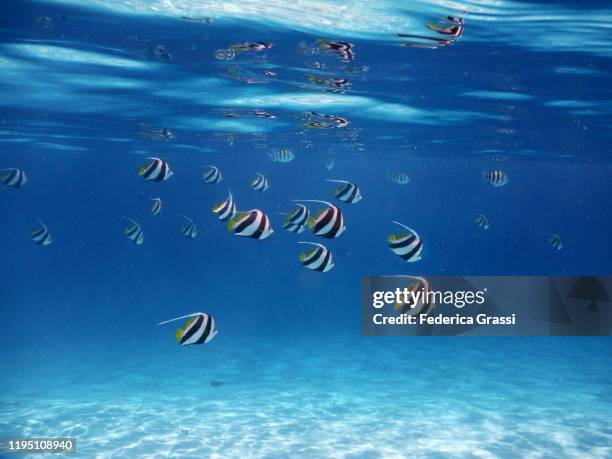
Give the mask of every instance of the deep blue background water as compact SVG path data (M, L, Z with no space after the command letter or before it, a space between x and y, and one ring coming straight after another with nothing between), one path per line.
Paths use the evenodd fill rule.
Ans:
M488 13L477 13L477 3L467 4L465 37L450 47L435 50L402 48L393 33L428 33L423 24L449 14L463 14L420 1L408 12L397 3L340 3L321 15L339 21L336 30L307 8L295 15L281 1L268 4L270 15L240 12L217 14L220 2L158 10L157 14L130 14L119 1L107 9L84 4L24 1L0 6L0 167L21 167L30 179L21 190L0 189L0 306L2 314L0 345L14 372L7 369L5 394L17 394L20 380L33 378L33 361L57 362L74 370L74 394L86 388L109 369L120 375L142 363L144 378L154 381L168 370L153 358L158 354L177 366L216 362L200 376L206 381L218 368L227 384L247 379L253 365L290 367L305 355L313 362L299 379L305 389L319 382L321 367L331 365L326 349L341 352L348 382L369 368L369 378L384 379L388 371L369 362L403 345L399 341L359 339L359 279L372 274L431 274L610 274L612 211L610 207L610 55L603 4L510 3ZM591 404L604 412L611 400L597 395L609 391L610 340L549 340L472 340L474 360L462 354L462 339L436 341L435 349L456 352L464 365L454 380L473 371L480 382L492 376L480 366L490 351L520 347L527 356L542 346L549 350L532 361L552 381L570 377L584 354L600 353L579 385L593 383ZM365 198L355 205L341 204L348 229L339 239L325 242L332 251L336 268L325 274L305 270L298 261L301 240L323 242L306 232L298 236L282 231L283 217L272 213L290 211L293 198L333 200L327 178L354 180ZM231 190L240 209L263 208L271 217L275 233L266 241L233 237L210 210ZM220 334L210 345L194 349L176 349L172 327L152 327L158 321L200 310L214 314ZM398 231L391 219L414 227L425 241L422 261L406 265L386 248L387 234ZM321 37L350 40L356 47L355 67L368 66L368 72L353 73L334 54L307 55L300 49ZM148 156L161 156L170 163L175 175L166 183L145 183L136 172ZM300 119L307 110L348 117L350 127L331 130L303 130ZM228 62L213 59L214 51L242 41L268 41L275 47L262 53L245 53ZM312 75L350 78L353 87L340 95L305 84ZM28 237L37 215L51 228L53 245L35 247ZM123 214L141 222L146 242L136 247L123 234ZM611 433L599 426L574 452L595 454ZM511 177L509 185L496 189L482 181L482 171L500 167ZM421 368L433 357L427 341L405 339L406 347L419 349L412 365ZM170 128L177 136L168 143L140 137L142 129ZM200 232L194 241L181 236L179 213L193 217ZM225 178L219 185L206 185L201 178L205 164L217 164ZM293 149L297 159L288 164L272 163L266 153L284 147ZM264 172L272 185L266 193L255 193L248 185L255 172ZM263 82L252 85L229 78L228 64ZM563 365L545 368L556 347L571 352ZM519 380L513 400L518 407L547 400L521 400L528 381ZM566 248L557 253L547 243L547 233L560 233ZM406 170L412 181L403 187L389 181L388 174ZM214 16L213 24L196 24L180 20L180 15ZM33 415L18 410L5 415L4 428ZM473 222L476 212L489 216L491 229L482 233ZM284 388L284 372L270 371L270 390ZM274 120L246 117L246 109L263 109L277 116ZM150 216L150 198L161 197L165 206L160 216ZM157 58L152 50L161 43L172 55L170 62ZM129 401L140 389L127 383L117 390ZM334 389L351 404L358 399L347 385ZM516 355L508 361L508 375L524 369ZM223 372L223 361L241 348L229 374ZM71 401L70 382L65 393L47 395L60 403ZM396 362L393 379L415 371ZM382 13L401 19L384 25L373 24ZM51 368L46 386L30 391L45 394L54 387ZM317 73L308 64L323 61L329 70ZM89 354L111 365L85 365ZM382 409L375 414L382 423L394 418ZM489 390L483 398L490 401L505 395ZM251 344L262 347L261 353L243 351ZM263 77L264 68L276 71L276 78ZM337 163L331 172L324 167L330 157ZM581 401L571 409L583 416ZM551 16L534 22L528 19L542 14ZM146 2L133 7L146 13ZM240 119L223 117L237 111ZM314 335L319 347L307 344ZM67 369L58 380L72 377Z

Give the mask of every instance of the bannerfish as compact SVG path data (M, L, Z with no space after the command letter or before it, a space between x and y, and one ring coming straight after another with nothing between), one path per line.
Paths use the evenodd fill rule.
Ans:
M213 316L206 313L198 312L158 323L157 325L163 325L175 321L187 318L190 318L185 325L183 329L177 329L175 336L178 344L184 346L194 344L203 344L208 343L216 336L218 332L216 328Z
M268 180L267 179L264 175L260 173L256 173L256 177L252 180L250 185L253 190L258 191L264 191L268 190L269 186Z
M31 230L30 232L30 236L33 242L38 245L45 246L50 245L52 242L51 234L46 225L37 217L36 218L40 226Z
M196 17L181 16L181 19L189 22L202 23L210 24L213 23L214 19L209 17L195 18Z
M152 215L155 216L159 215L162 209L162 202L161 198L154 198L150 200L154 202L153 203L150 210Z
M188 217L184 215L181 214L179 215L187 221L181 226L180 231L185 237L192 239L196 237L197 235L197 228L193 220Z
M203 178L204 182L212 184L216 184L222 181L223 177L220 171L216 166L208 165L206 169L203 174Z
M0 172L4 171L8 172L0 177L0 182L4 186L10 187L16 189L20 188L22 186L26 183L28 179L24 171L24 170L16 168L8 168L4 169L0 169Z
M287 231L299 234L304 231L309 217L309 212L306 206L298 204L296 209L289 213L283 226Z
M343 180L326 179L329 182L340 183L341 185L334 189L333 194L335 198L343 202L353 204L359 202L362 198L359 187L353 183Z
M489 221L487 217L485 215L481 214L477 214L477 216L475 220L476 225L480 228L484 230L490 229L489 228Z
M144 237L143 232L140 225L135 221L127 217L122 217L132 223L124 229L124 234L133 242L137 245L141 245L144 241Z
M225 201L221 202L212 208L213 212L218 214L218 218L223 221L227 220L233 217L236 213L236 206L232 195L230 191L228 197Z
M396 277L407 278L412 281L405 287L408 293L407 296L398 301L394 305L394 309L400 314L406 314L416 316L423 314L427 315L435 306L432 296L428 293L432 291L429 283L425 278L416 276L405 276L393 276ZM410 294L414 291L414 295Z
M244 212L239 212L234 218L228 219L227 230L238 236L247 237L255 239L262 240L270 236L273 232L268 216L261 209L255 209Z
M160 44L160 45L155 46L154 51L153 49L154 54L158 59L167 61L171 61L173 57L172 58L172 54L168 52L164 46Z
M504 171L498 170L489 170L491 171L483 172L483 174L485 181L495 187L505 186L509 181L508 177Z
M305 112L304 114L306 117L306 121L304 125L307 128L323 129L327 129L342 128L347 126L351 123L348 120L337 116L324 114L316 112Z
M550 246L559 251L563 249L564 248L564 244L560 236L556 234L549 234L549 237L548 242Z
M154 157L148 158L150 161L143 166L138 170L138 174L146 180L154 181L159 182L168 180L173 174L168 163L161 159Z
M324 238L330 239L339 237L346 229L342 212L337 206L326 201L314 200L294 200L294 202L314 202L328 206L318 212L315 217L310 217L308 220L308 226L313 232L313 234Z
M268 154L272 161L276 162L287 163L292 161L295 159L295 155L291 149L285 148L281 148L283 149L276 150Z
M353 49L353 45L351 43L344 41L333 41L322 39L317 41L318 46L322 49L327 51L332 52L338 55L342 61L347 62L354 60L355 56Z
M315 246L300 254L299 259L303 266L308 269L322 272L326 272L332 269L334 266L331 252L322 244L300 241L299 244L307 244Z
M408 174L404 172L400 171L399 171L389 175L390 180L391 180L396 183L402 185L404 185L410 182L410 178Z
M239 51L256 51L258 52L263 50L272 48L273 46L272 44L264 42L243 42L245 43L240 43L229 45L228 49Z
M406 229L408 231L406 232L390 234L387 239L388 245L392 252L404 260L411 263L420 260L423 246L422 240L416 232L410 228L398 222L394 221L392 222Z

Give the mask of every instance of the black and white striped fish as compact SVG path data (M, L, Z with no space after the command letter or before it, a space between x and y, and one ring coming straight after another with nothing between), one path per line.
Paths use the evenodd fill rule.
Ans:
M388 176L391 180L396 183L402 185L404 185L410 182L410 178L407 173L400 171L398 171Z
M310 217L308 221L308 227L313 230L313 234L321 237L330 239L339 237L346 229L342 212L338 207L326 201L312 200L293 200L297 202L314 202L326 205L327 207L318 212L315 217Z
M395 310L400 314L406 314L416 316L423 314L427 315L436 306L431 295L430 296L431 288L429 282L423 277L401 275L392 277L405 278L411 281L405 288L409 292L407 296L407 301L397 301L394 306ZM414 294L409 293L414 291Z
M307 244L315 246L300 254L299 259L302 264L305 268L322 272L326 272L332 269L334 266L331 253L324 245L316 243L306 242L300 242L300 244Z
M477 216L475 220L476 225L480 228L484 230L490 229L489 228L489 221L487 217L485 215L481 214L477 214Z
M150 210L151 210L151 215L156 216L161 212L162 208L162 203L161 198L154 198L150 200L154 202L153 203Z
M253 180L252 181L250 185L253 190L258 191L265 191L269 188L269 184L267 178L262 174L261 173L257 173L255 179Z
M181 232L185 237L193 239L197 236L197 228L194 222L190 218L186 216L181 214L180 216L186 220L186 222L181 226L180 230Z
M219 169L215 166L209 165L203 174L203 180L207 183L215 184L220 182L223 178L221 173Z
M22 169L14 168L9 168L5 169L0 169L0 173L1 171L8 172L0 177L0 182L2 185L17 189L24 185L28 179L25 173Z
M483 174L485 181L495 187L500 187L506 185L509 181L508 177L504 171L498 170L491 170L486 172L483 172Z
M177 329L175 336L178 344L184 346L194 344L203 344L208 343L216 336L218 332L216 328L213 316L206 313L198 312L158 323L157 325L163 325L178 320L189 318L183 329Z
M133 242L137 245L141 245L144 241L144 237L143 232L140 225L135 221L127 217L122 217L132 223L124 229L124 234Z
M261 209L255 209L248 211L238 213L235 217L228 220L227 229L231 232L238 236L247 237L262 240L270 236L273 232L268 216Z
M563 241L559 235L555 234L549 234L549 237L548 242L550 246L559 251L563 249L564 245Z
M218 218L223 221L228 219L234 217L236 213L236 206L232 195L230 191L228 197L225 201L221 202L212 208L213 212L218 214Z
M303 232L306 226L309 216L309 212L306 206L298 204L296 209L288 214L283 226L287 231L300 234L299 233Z
M341 185L334 189L333 192L334 197L339 200L346 203L355 203L359 202L362 198L359 187L353 183L343 180L339 180L327 179L328 182L340 183Z
M275 162L287 163L293 161L295 158L295 154L290 149L286 148L281 148L283 149L276 150L271 153L269 153L269 157Z
M30 235L33 242L38 245L45 246L52 244L52 238L47 226L37 217L40 226L31 230Z
M408 231L395 234L390 234L387 239L388 245L392 252L407 262L415 262L421 259L421 256L423 245L422 241L417 233L410 228L398 222L394 221L392 222L406 229Z
M148 158L150 161L140 168L138 172L140 176L144 177L145 180L149 180L159 182L168 180L173 174L168 163L161 159L153 157Z

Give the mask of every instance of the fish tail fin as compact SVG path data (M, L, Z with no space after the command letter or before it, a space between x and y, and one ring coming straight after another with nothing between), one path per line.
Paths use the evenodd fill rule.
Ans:
M177 343L178 342L180 341L183 336L184 332L182 329L177 329L175 335Z

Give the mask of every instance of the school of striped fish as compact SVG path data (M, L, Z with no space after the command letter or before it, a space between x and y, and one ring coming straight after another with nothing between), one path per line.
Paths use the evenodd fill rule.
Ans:
M288 212L275 212L285 217L281 228L290 233L301 234L307 231L313 237L330 240L340 237L347 229L341 205L356 205L363 199L359 185L343 178L328 178L331 195L339 204L309 197L290 199L287 203ZM212 211L225 225L228 232L236 236L262 241L273 236L274 231L270 217L262 208L240 210L231 191L227 190L227 198L212 207ZM177 329L175 339L180 346L209 343L217 333L214 318L209 313L197 312L161 322L157 326L188 318L183 328ZM425 246L420 234L405 222L391 221L388 226L397 225L401 230L389 232L387 246L392 254L407 263L415 263L422 259ZM433 48L454 44L461 36L465 27L463 19L449 16L442 21L442 25L428 24L426 28L443 36L413 35L397 35L403 39L402 46ZM301 236L295 243L307 247L297 252L297 262L305 269L326 274L335 267L332 251L324 243L306 240ZM350 125L349 119L334 115L310 111L302 114L300 123L304 129L342 129ZM138 175L146 181L162 183L170 179L174 174L169 163L160 157L150 157L138 170ZM312 54L323 53L333 54L343 62L352 62L355 58L354 45L343 41L318 40L308 52ZM215 59L231 61L242 53L259 52L273 48L273 44L262 42L236 43L215 52ZM331 78L310 75L307 84L320 88L324 92L344 92L352 87L348 77ZM17 190L29 182L24 169L14 167L0 169L0 186ZM122 216L125 223L123 234L133 244L139 246L145 242L145 236L141 223L128 216ZM30 237L34 244L44 247L51 245L53 240L49 227L36 216L37 225L30 230ZM143 126L138 135L145 139L167 142L174 140L174 133L166 128L151 128ZM484 182L495 188L506 186L511 182L506 172L499 168L482 172ZM198 236L197 224L191 216L176 214L180 220L179 231L184 238L193 239ZM266 154L275 163L288 164L296 160L296 155L290 148L277 148ZM219 185L223 180L223 172L215 165L206 165L202 173L202 181L208 185ZM260 172L254 172L251 181L245 185L257 192L266 192L272 185L267 176ZM224 113L225 118L250 117L275 119L275 116L260 109L247 111L239 109ZM427 312L435 305L424 303L419 305L395 304L396 311L411 313ZM387 175L388 180L404 187L410 183L410 176L405 170L395 170ZM151 216L158 216L164 208L162 197L151 197L148 202ZM559 234L546 234L546 242L557 252L564 248L564 242ZM484 232L490 228L489 218L481 213L475 213L474 225ZM172 55L161 44L154 48L154 55L161 60L172 61ZM227 76L248 83L260 82L255 78L244 76L234 69L230 69ZM407 288L428 290L429 286L424 278L416 277ZM335 164L334 158L328 157L325 163L326 171L333 171ZM276 72L268 69L264 75L268 78L276 77ZM316 62L311 65L316 70L324 69L324 64ZM310 141L303 141L304 148L312 148ZM364 68L352 68L353 72L368 71ZM354 149L360 150L360 144L353 142ZM206 18L205 23L210 24L213 18ZM233 137L228 135L227 139L232 145Z

